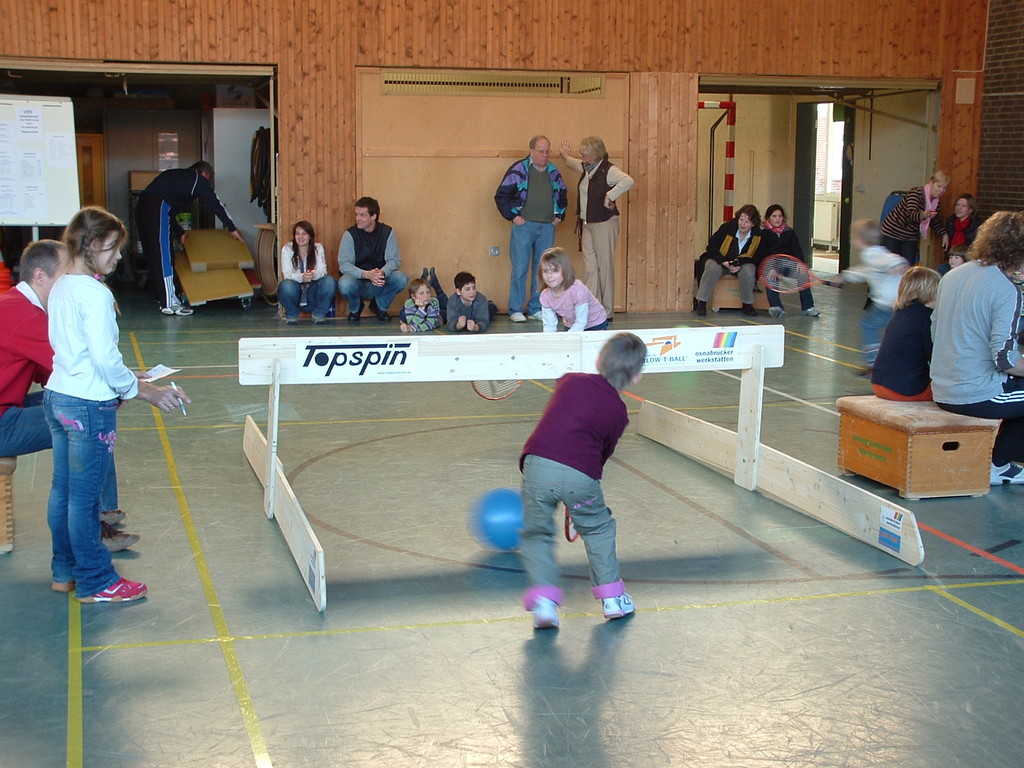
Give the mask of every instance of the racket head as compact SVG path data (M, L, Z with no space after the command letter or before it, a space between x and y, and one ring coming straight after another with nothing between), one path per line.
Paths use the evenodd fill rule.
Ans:
M795 257L784 254L775 254L764 258L758 266L759 277L766 287L779 293L797 293L814 285L823 284L809 269L805 263Z
M521 380L475 380L471 382L472 387L476 394L485 399L494 401L504 399L512 395L519 387L522 382Z
M579 534L575 527L572 519L567 507L565 507L564 528L564 534L567 541L571 543L575 541L579 538Z

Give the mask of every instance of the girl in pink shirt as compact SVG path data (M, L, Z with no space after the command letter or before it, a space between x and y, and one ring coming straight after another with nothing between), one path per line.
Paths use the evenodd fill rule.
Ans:
M545 251L540 259L539 276L546 288L542 291L540 299L544 332L556 332L560 316L569 331L604 330L608 325L607 315L603 307L582 281L576 279L570 260L561 247L554 247Z

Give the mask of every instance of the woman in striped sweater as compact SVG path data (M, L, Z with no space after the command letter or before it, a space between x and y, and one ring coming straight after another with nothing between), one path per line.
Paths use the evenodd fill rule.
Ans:
M921 187L913 187L881 222L882 246L887 250L905 258L909 264L914 265L919 261L919 243L921 238L927 236L929 228L942 238L945 230L942 219L938 217L939 200L950 184L950 177L944 171L936 171L927 184Z

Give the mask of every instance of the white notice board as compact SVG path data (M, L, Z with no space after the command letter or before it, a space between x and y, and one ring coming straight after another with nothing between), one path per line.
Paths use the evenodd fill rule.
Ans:
M23 226L64 226L80 208L73 106L71 98L1 95L0 100L0 225Z

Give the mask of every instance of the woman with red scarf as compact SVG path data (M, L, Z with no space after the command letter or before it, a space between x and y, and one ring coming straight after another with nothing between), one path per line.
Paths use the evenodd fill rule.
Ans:
M943 251L948 252L954 245L964 245L969 247L973 242L980 223L976 211L976 205L974 197L970 194L963 194L957 198L954 207L954 213L945 221L945 230L942 236Z
M949 186L950 178L944 171L936 171L926 185L912 188L888 214L881 223L882 246L892 253L901 256L914 266L919 260L919 241L928 235L929 229L939 236L943 234L942 221L938 216L939 200Z
M803 262L807 261L794 231L787 223L785 211L781 205L773 204L767 208L763 229L774 233L778 239L775 252L795 257ZM803 315L814 317L820 316L820 312L815 306L810 288L806 288L798 292ZM768 287L766 293L770 306L769 313L774 318L780 318L786 315L782 302L780 294Z

